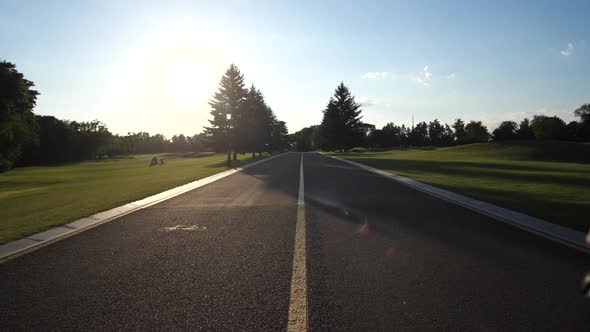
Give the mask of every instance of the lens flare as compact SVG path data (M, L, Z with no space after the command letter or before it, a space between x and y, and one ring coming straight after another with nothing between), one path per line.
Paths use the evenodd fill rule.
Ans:
M354 234L355 238L357 238L357 239L368 235L370 231L370 225L368 222L368 218L365 218L365 222L364 223Z

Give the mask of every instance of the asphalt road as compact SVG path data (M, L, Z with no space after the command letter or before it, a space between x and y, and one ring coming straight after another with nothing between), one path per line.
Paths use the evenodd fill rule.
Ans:
M460 207L336 160L313 154L304 154L308 330L372 330L567 331L588 331L590 327L590 301L581 297L578 284L590 265L588 256ZM301 154L290 153L148 208L136 212L0 265L0 330L285 330L288 322ZM185 230L165 228L183 225Z

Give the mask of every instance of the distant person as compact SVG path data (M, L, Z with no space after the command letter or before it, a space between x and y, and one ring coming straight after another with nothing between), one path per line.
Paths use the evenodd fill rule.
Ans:
M158 164L158 158L155 156L153 156L150 162L150 167Z

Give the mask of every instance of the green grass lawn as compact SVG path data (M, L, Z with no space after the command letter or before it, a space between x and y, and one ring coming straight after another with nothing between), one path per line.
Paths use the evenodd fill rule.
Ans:
M0 175L0 243L5 243L102 211L131 202L207 176L226 170L226 154L213 154L199 157L189 154L184 156L162 154L166 160L166 165L149 167L149 161L153 155L139 155L96 161L90 161L60 166L17 168ZM234 163L234 167L252 161L251 155L247 154L242 156L238 155L239 161Z
M458 193L583 231L587 231L590 226L590 145L586 144L562 142L530 142L484 143L445 148L394 150L375 152L359 152L339 153L335 155L417 180Z

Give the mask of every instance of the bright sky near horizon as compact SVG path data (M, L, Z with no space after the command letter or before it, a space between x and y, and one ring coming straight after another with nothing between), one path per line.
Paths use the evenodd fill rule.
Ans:
M382 126L389 121L409 125L413 115L416 122L437 119L449 123L456 119L481 120L492 129L502 120L519 120L536 114L557 115L568 121L573 120L573 110L581 104L590 102L590 1L289 1L41 1L1 0L0 5L0 58L16 64L18 70L35 83L41 94L35 112L71 120L101 120L115 133L146 131L166 135L199 133L208 122L210 109L207 103L224 71L231 62L239 66L248 84L255 83L280 119L286 121L290 132L321 122L323 110L337 85L343 80L363 106L364 122Z

